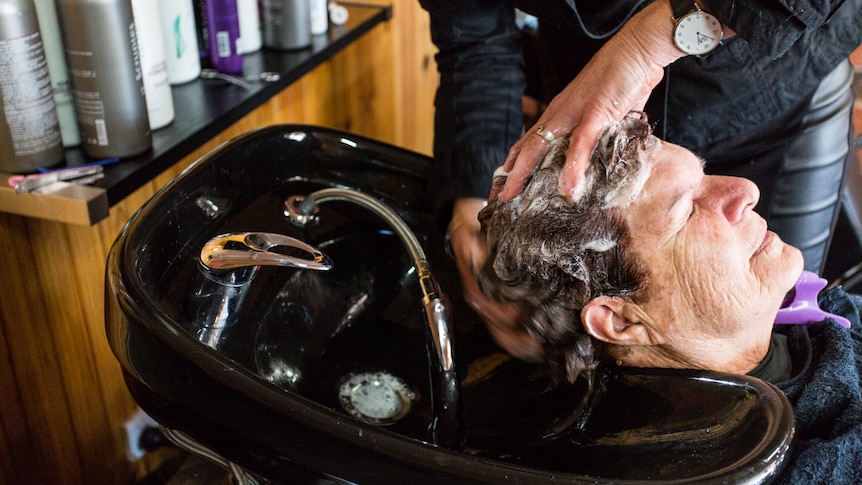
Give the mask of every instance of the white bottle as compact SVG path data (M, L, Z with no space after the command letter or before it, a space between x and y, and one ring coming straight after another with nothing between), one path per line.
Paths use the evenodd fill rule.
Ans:
M328 4L328 0L309 0L310 4L310 26L312 35L318 35L326 33L328 29L329 19Z
M53 0L35 0L35 5L51 82L60 128L63 146L72 147L80 144L80 137L74 108L74 104L68 70L66 65L56 7Z
M199 77L201 69L197 29L196 25L192 0L159 0L159 11L169 80L172 85L182 84L193 80Z
M175 116L173 104L171 86L169 80L158 2L151 0L132 0L132 5L136 30L138 34L140 61L143 77L149 122L151 130L159 129L171 123Z
M340 26L346 23L349 17L349 13L347 9L343 6L338 4L334 1L330 1L328 5L329 15L329 20L333 25Z
M260 20L260 12L257 0L237 0L237 4L240 34L240 52L244 54L256 52L262 48L262 34Z

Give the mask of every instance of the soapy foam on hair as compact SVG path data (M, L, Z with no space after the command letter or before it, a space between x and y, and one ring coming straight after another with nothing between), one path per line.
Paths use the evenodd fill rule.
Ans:
M561 195L559 182L569 141L563 137L550 143L547 155L528 179L519 195L508 202L492 201L479 215L489 255L477 277L480 288L488 296L497 300L524 303L534 309L524 324L531 333L544 343L548 365L572 381L583 375L589 383L603 350L602 343L596 343L586 334L580 321L580 310L594 294L636 295L645 276L637 261L628 254L627 229L619 211L636 200L650 174L651 153L658 144L643 113L632 113L616 124L609 127L600 135L587 167L570 199Z
M611 189L604 197L603 209L616 208L624 208L631 204L639 195L651 173L651 167L647 155L651 148L655 145L654 141L648 145L646 150L639 150L632 153L625 153L630 143L629 133L623 129L621 123L615 123L602 133L595 147L607 146L612 145L611 157L616 160L612 169L614 173L608 176L608 180L618 179L619 183L611 185Z

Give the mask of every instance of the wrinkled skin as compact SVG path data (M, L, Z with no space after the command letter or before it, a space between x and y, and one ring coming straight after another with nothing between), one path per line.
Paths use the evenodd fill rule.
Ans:
M706 369L745 374L761 363L769 348L773 323L782 300L802 272L802 254L767 230L766 221L753 210L760 196L757 186L743 178L704 175L703 162L690 151L649 134L647 120L636 113L605 130L587 173L589 192L577 202L563 203L550 213L543 202L554 197L566 145L557 143L521 196L509 202L492 202L481 214L493 262L481 273L484 291L502 301L528 302L533 309L527 325L552 348L575 345L564 359L575 366L567 370L574 376L591 368L590 362L571 358L592 357L590 346L576 337L584 332L607 344L611 358L627 366ZM510 336L520 329L521 320L513 320ZM602 245L592 244L595 237L612 238ZM580 318L571 316L580 309Z
M588 163L590 153L602 128L620 119L629 111L642 109L651 91L663 77L663 68L684 55L672 42L672 10L668 0L659 0L649 5L630 19L602 48L564 91L554 98L540 118L511 149L502 168L509 175L506 184L493 187L489 199L510 200L518 194L528 176L547 151L549 142L535 134L536 127L543 125L556 136L571 136L566 165L560 183L560 192L569 198L579 195L581 177ZM453 251L466 288L465 297L479 312L492 333L504 349L517 356L537 356L539 347L521 327L522 313L483 297L471 280L477 262L485 259L478 238L478 231L456 221L475 220L481 207L477 199L463 199L455 204L450 233ZM725 27L725 39L735 34Z
M742 178L704 175L701 162L691 151L663 141L656 151L651 173L640 195L623 213L630 231L633 251L648 271L647 295L638 302L604 302L618 313L612 317L605 307L606 326L590 329L591 305L583 310L582 319L593 337L623 347L618 360L627 365L645 367L678 367L708 369L744 374L754 369L766 354L776 313L785 295L797 281L803 266L801 253L767 229L766 221L752 210L760 194L754 183Z
M632 109L642 109L651 90L662 79L664 67L683 55L671 42L671 9L668 0L661 0L647 7L635 16L607 43L569 86L553 100L538 121L511 149L502 169L510 174L505 185L493 187L489 199L509 200L518 194L529 174L547 151L549 143L534 133L538 125L544 125L557 136L572 135L564 173L571 174L561 178L561 190L571 194L585 168L599 132L603 127L621 118ZM465 288L465 298L478 312L499 344L512 355L532 360L541 353L541 346L531 339L522 326L523 313L486 298L477 290L473 273L484 257L478 237L478 222L475 229L458 221L475 220L481 207L476 199L463 199L455 203L450 231L451 244Z

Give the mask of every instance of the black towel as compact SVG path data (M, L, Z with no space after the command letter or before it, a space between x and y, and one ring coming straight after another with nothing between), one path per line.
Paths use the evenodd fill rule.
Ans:
M859 314L862 297L848 294L839 288L825 292L820 297L820 307L829 312L844 316L851 322L851 329L845 329L830 319L818 324L786 326L777 326L775 330L786 334L794 368L791 380L776 384L784 391L794 408L798 438L790 463L779 478L779 483L806 484L824 483L835 484L862 484L862 387L860 383L860 369L862 365L862 327Z

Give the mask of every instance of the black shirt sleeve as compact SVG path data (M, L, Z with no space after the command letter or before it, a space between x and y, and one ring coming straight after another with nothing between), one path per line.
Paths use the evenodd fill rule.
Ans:
M737 35L744 39L761 55L767 58L776 59L784 55L790 48L807 31L814 31L820 29L830 21L833 15L855 15L849 9L840 9L847 0L755 0L751 1L731 0L701 0L706 10L712 13L724 23L736 31ZM857 10L855 16L861 15Z
M522 64L521 35L515 23L515 10L506 2L495 0L421 0L423 7L429 12L432 39L438 49L436 59L440 76L440 83L435 101L434 171L430 186L439 222L449 222L452 200L462 197L488 197L493 171L503 164L509 149L522 134L522 96L525 84Z

